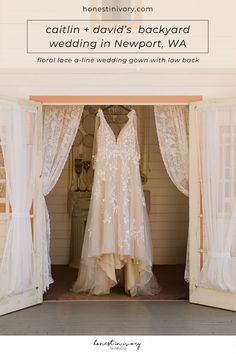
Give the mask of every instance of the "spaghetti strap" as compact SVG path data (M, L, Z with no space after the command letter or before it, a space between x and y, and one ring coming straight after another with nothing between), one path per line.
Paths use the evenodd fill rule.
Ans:
M133 114L132 115L133 122L136 135L136 149L139 155L140 155L139 139L138 138L138 130L137 119L137 115L135 110L132 110Z
M97 137L98 129L100 125L100 117L101 117L99 113L99 110L95 117L95 121L94 136L93 142L92 159L92 164L94 170L95 168L97 152Z

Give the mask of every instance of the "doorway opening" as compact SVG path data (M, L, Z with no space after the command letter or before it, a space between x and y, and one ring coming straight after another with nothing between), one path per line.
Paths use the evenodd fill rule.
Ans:
M134 300L140 299L167 300L188 299L188 285L184 279L184 275L188 229L188 198L179 191L168 176L161 154L156 129L153 105L129 105L128 108L134 108L138 117L138 134L141 156L141 174L150 223L153 252L153 270L162 289L158 295L153 296L131 297L125 294L123 288L119 284L113 288L110 295L98 296L90 296L71 292L70 289L77 276L85 226L90 200L93 174L92 159L93 140L95 115L99 106L87 104L84 108L82 118L71 151L59 180L46 199L50 215L51 233L51 248L50 252L52 265L52 273L54 281L49 290L44 296L44 300L97 300L101 299L114 300ZM117 135L125 121L124 111L118 115L116 107L113 113L112 108L107 111L106 117Z

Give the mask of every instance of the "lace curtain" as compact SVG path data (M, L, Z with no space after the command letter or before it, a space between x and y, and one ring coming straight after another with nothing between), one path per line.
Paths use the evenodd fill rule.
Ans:
M199 278L199 285L209 287L231 292L236 293L236 198L236 104L215 104L198 107L196 112L197 116L199 147L200 176L202 189L202 194L204 229L204 249L205 247L203 266Z
M44 141L43 168L42 176L43 180L43 193L45 197L53 188L58 181L67 159L80 123L81 116L83 111L83 106L79 106L44 106L43 115L44 119L43 128L44 133L43 137ZM45 201L44 227L43 242L43 268L44 290L45 292L49 286L53 281L51 274L50 247L50 221L47 206Z
M35 185L36 178L35 173L36 150L35 141L35 136L37 108L33 106L22 106L15 102L0 101L0 137L4 160L9 199L11 207L11 217L9 221L8 231L0 269L0 297L21 293L34 287L35 275L35 262L33 246L30 213Z
M162 157L168 174L171 180L182 193L188 196L189 190L189 166L188 162L189 158L188 129L188 106L155 106L155 117L157 133Z
M189 196L189 128L188 126L189 106L154 106L155 118L157 132L161 153L166 170L170 178L175 185L184 195ZM187 242L186 263L184 279L189 282L189 239Z

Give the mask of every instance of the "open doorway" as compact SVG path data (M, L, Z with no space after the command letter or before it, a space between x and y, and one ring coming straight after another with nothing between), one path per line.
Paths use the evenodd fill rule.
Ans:
M51 232L51 249L52 273L54 281L49 290L45 295L45 300L114 299L128 300L137 299L127 296L119 285L113 288L110 295L100 296L89 296L85 294L78 294L70 292L70 288L77 277L79 262L83 240L83 231L85 226L91 193L92 177L92 166L91 162L92 154L95 113L99 107L86 105L84 110L80 125L69 156L62 173L56 185L46 198L50 216ZM188 295L188 285L184 280L184 274L188 228L188 200L173 184L166 171L161 154L155 126L154 107L150 106L134 105L138 118L138 133L141 155L141 173L150 223L153 249L153 271L156 275L162 289L159 294L148 298L154 300L163 299L169 300L186 299ZM118 114L116 109L113 113L112 108L107 111L106 117L113 129L118 133L125 121L124 112ZM77 162L77 174L75 170L75 158Z

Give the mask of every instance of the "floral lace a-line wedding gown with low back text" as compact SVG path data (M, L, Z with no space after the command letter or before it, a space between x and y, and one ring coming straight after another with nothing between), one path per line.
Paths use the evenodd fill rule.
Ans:
M105 118L101 108L97 115L99 126L96 133L97 152L95 159L95 169L91 200L83 244L80 268L77 280L73 285L72 292L88 292L95 295L110 294L110 288L117 284L116 269L124 268L125 280L124 284L126 292L133 296L141 294L147 294L151 295L160 291L157 282L152 272L152 250L147 212L140 174L139 163L140 158L137 135L137 120L136 113L133 109L128 115L128 120L121 130L117 138Z

